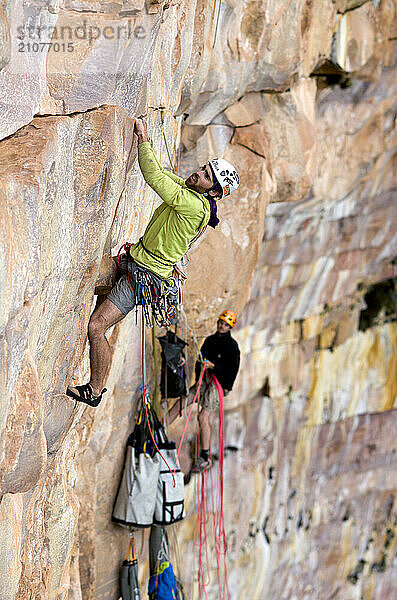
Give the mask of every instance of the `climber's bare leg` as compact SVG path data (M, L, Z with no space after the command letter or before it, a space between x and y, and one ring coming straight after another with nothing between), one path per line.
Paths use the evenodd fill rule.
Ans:
M96 309L91 316L88 328L88 336L90 344L90 355L91 375L90 384L94 395L99 395L102 391L104 382L110 365L111 357L111 350L108 342L105 336L106 331L112 326L122 320L125 316L110 300L105 299Z

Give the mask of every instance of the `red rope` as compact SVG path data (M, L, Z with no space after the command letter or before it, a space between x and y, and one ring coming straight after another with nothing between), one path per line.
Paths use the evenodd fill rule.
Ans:
M219 600L230 600L230 593L228 585L226 556L228 547L224 519L223 497L224 493L224 412L223 400L224 400L223 390L217 378L212 373L210 380L215 386L217 390L219 398L219 455L218 476L215 482L211 468L209 472L211 487L211 492L214 538L217 567L217 572L219 592ZM207 533L208 511L208 498L209 494L208 485L208 471L203 471L201 478L201 484L199 489L198 502L198 523L199 545L199 563L198 572L199 596L203 591L207 599L206 585L209 583L204 580L208 578L208 537ZM203 549L205 547L207 577L204 571ZM223 554L223 583L221 573L222 569L221 560ZM216 484L217 492L216 499L214 496L214 490Z
M219 398L219 467L218 471L219 475L218 488L217 509L214 513L213 517L214 523L215 547L218 571L218 579L220 595L220 600L229 599L230 595L228 584L226 557L228 548L224 517L224 444L225 437L224 432L224 397L223 390L216 376L212 374L211 379L217 389ZM220 561L223 554L223 569L224 581L222 587L220 579Z
M142 309L141 342L142 376L143 390L143 401L145 408L146 418L151 437L155 447L159 453L162 459L166 465L173 478L173 487L175 488L176 484L175 477L175 469L174 473L166 460L162 454L155 440L150 424L146 399L145 386L145 327L143 307Z

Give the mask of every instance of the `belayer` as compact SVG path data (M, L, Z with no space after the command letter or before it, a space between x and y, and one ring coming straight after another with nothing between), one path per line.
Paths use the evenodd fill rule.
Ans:
M192 468L192 472L201 472L213 466L209 453L211 433L210 414L216 412L219 408L219 396L215 385L211 379L213 373L223 389L224 397L230 392L237 376L240 364L240 350L237 342L231 335L231 329L235 326L237 318L235 313L230 310L226 310L219 315L217 323L217 329L215 333L206 338L201 348L201 354L204 359L203 363L197 361L195 367L196 383L190 390L187 404L191 404L195 396L202 366L205 365L206 369L201 386L198 402L199 406L198 418L200 427L200 455ZM179 399L170 410L169 419L170 424L179 413Z
M120 321L137 305L142 305L146 318L149 305L156 320L166 325L175 314L179 295L179 288L173 275L175 265L182 259L191 245L204 231L208 225L215 228L218 223L216 201L228 195L238 187L239 179L235 168L224 159L212 159L185 180L162 168L155 155L147 134L146 123L138 118L135 122L134 131L138 138L138 161L145 181L164 201L155 211L142 237L122 257L125 274L118 280L108 296L94 311L89 322L88 333L90 348L91 379L87 384L67 387L67 395L91 406L98 406L106 389L103 385L110 364L111 352L105 334L108 329Z

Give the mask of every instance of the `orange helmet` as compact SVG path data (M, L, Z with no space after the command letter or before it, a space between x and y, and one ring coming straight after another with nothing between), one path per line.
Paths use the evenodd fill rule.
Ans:
M218 318L224 321L232 328L235 326L237 318L236 313L230 310L225 310L220 314Z

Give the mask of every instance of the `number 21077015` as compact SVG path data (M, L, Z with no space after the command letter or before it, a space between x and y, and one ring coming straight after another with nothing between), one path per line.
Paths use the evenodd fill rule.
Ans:
M35 52L35 53L47 51L60 52L74 52L74 47L73 42L65 42L61 43L55 42L18 42L18 52Z

